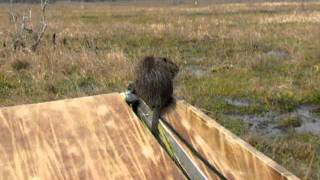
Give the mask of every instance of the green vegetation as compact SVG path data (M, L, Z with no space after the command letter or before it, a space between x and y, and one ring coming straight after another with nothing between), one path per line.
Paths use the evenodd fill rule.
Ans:
M229 129L231 131L235 134L239 136L241 136L245 135L248 131L247 129L248 129L247 125L239 120L239 119L227 117L221 117L219 123L223 124L225 128Z
M320 138L309 134L293 134L281 138L277 138L272 141L259 138L255 136L248 136L244 139L260 151L266 154L273 159L277 160L282 165L296 174L300 173L300 177L308 179L318 179L319 177L318 171L317 171L320 167L319 148L320 150ZM305 172L301 174L301 171L304 170Z
M279 121L279 127L286 128L294 127L298 127L301 126L301 122L298 118L294 117L288 117L286 118L285 118Z

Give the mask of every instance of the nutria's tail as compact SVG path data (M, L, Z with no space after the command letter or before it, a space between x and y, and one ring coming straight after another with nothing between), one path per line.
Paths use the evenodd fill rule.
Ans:
M161 110L159 107L155 107L153 110L153 115L151 125L151 130L154 135L157 135L158 134L158 130L157 128L159 121Z

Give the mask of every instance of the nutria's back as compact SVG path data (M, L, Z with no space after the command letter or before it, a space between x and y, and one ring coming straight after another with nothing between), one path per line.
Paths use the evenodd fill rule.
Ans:
M134 85L135 93L141 98L152 108L161 108L167 105L171 101L173 92L173 79L179 70L177 65L170 60L166 58L158 57L148 56L138 63L135 73L135 78Z

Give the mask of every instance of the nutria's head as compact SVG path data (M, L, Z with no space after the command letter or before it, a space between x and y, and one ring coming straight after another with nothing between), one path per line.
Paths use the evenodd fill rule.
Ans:
M160 69L163 71L170 72L173 78L178 73L179 69L179 67L172 61L168 58L164 57L161 57L147 56L143 59L142 63L142 67L145 68L146 71L149 72L155 69L155 68Z

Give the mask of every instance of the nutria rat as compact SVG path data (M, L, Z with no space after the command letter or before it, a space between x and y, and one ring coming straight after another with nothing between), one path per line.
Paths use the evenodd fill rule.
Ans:
M135 79L132 86L133 91L131 91L145 101L148 106L153 110L153 114L151 126L152 133L157 133L157 127L160 116L161 109L167 106L172 102L173 98L173 80L179 69L177 65L173 63L169 58L162 57L147 56L140 61L137 65L135 69Z

